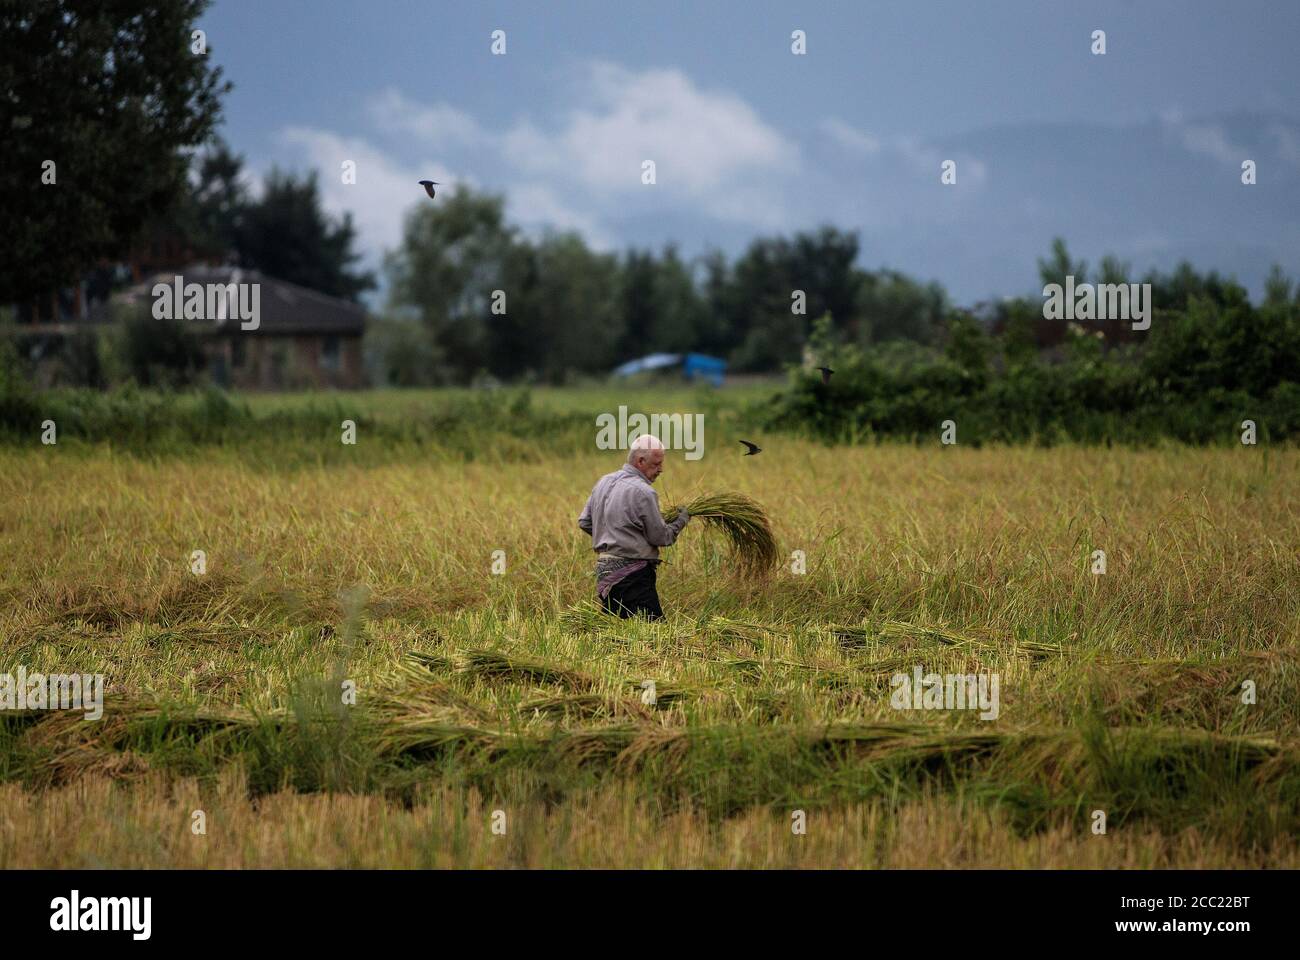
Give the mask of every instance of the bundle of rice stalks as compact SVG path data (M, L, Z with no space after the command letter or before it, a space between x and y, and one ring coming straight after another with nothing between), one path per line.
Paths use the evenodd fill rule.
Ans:
M885 620L875 633L884 640L906 638L937 641L943 644L956 647L973 647L994 650L1004 649L994 643L942 629L895 620ZM1013 642L1010 648L1035 660L1065 653L1061 645L1029 640ZM835 627L838 635L847 628Z
M597 680L589 675L537 660L532 660L516 657L490 650L470 650L461 657L460 672L475 675L488 680L502 680L519 681L542 684L555 684L576 690L592 690L598 686Z
M431 673L438 673L450 671L453 667L453 663L449 658L418 651L409 651L405 656L406 664L413 665Z
M489 713L437 676L451 663L447 660L436 667L422 659L423 655L412 652L398 664L392 685L380 691L373 708L374 715L383 723L413 717L427 718L455 715L459 723L467 718L474 723L485 722L489 717Z
M424 718L413 716L391 722L382 728L377 743L382 756L405 755L418 760L431 760L452 754L477 752L490 761L495 754L508 750L516 738L511 738L495 731L475 727L449 723L438 717Z
M705 616L696 623L696 633L702 635L708 640L719 640L727 642L742 642L761 650L769 636L775 632L765 625L751 622L737 620L714 614Z
M228 758L238 755L258 720L246 711L213 711L185 707L175 708L148 702L120 701L98 721L87 723L84 714L77 710L37 711L42 717L23 728L20 751L37 760L31 769L35 778L44 783L67 783L89 773L128 779L149 771L151 756L176 750L177 756L202 747L206 753ZM279 722L269 717L267 723Z
M734 556L742 568L750 572L760 572L772 569L779 560L778 549L769 520L761 506L750 498L734 493L719 493L698 497L684 505L691 517L701 519L711 526L720 530L728 539ZM662 513L666 523L677 519L680 507L670 507Z
M1058 644L1028 640L1016 641L1016 649L1035 658L1044 658L1057 655L1062 655L1066 652L1063 644Z
M610 717L650 720L650 710L632 698L621 699L594 694L575 694L563 696L538 698L519 703L519 712L525 716L531 713L543 716L566 718L593 719Z
M884 639L911 639L934 640L946 645L961 647L979 645L979 642L972 638L939 628L921 625L903 621L888 619L883 621L877 630L877 635Z
M757 660L746 658L727 658L725 659L714 659L710 661L735 671L748 680L757 681L761 679L763 674L763 665Z
M827 628L842 647L849 650L862 649L875 634L869 627L832 624Z
M600 765L609 764L635 740L638 727L625 725L568 731L554 740L552 744L556 756L581 766L589 764Z
M693 698L698 691L690 687L674 683L656 683L654 702L653 707L662 708L677 702ZM641 700L644 704L645 681L630 680L625 682L626 686L636 689Z
M593 601L589 600L584 600L561 613L558 620L566 632L577 634L592 632L596 630L608 627L614 618Z

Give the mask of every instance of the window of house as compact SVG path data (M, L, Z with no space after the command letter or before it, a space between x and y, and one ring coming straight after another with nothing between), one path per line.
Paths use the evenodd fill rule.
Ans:
M321 365L323 369L334 371L339 369L340 339L335 336L330 336L323 339L321 347Z
M232 339L231 360L232 367L237 368L241 367L245 364L246 354L245 344L242 338L237 336Z

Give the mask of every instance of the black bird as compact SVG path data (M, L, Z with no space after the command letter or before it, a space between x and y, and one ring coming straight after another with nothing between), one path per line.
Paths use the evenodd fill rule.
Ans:
M745 440L738 440L749 449L743 456L750 456L755 455L761 452L761 448L755 444Z
M423 186L426 192L432 200L435 196L435 190L432 188L436 185L439 185L438 182L430 180L422 180L418 183Z
M829 384L831 376L835 371L833 369L826 367L818 367L817 369L821 372L823 384Z

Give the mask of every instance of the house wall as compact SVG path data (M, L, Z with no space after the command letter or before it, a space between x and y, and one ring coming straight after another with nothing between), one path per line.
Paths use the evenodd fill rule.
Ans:
M237 389L266 391L322 388L355 389L363 387L360 336L340 336L333 338L316 334L280 335L269 334L247 335L233 334L212 338L206 345L210 371L219 383L223 372L227 386ZM328 339L337 340L337 361L332 369L328 362L325 347Z

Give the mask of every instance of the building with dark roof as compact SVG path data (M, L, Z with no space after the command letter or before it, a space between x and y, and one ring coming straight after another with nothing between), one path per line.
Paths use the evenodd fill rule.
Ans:
M143 309L154 309L156 285L174 286L179 276L182 285L257 287L258 314L256 324L242 322L237 310L218 310L216 316L186 321L202 340L212 381L220 386L238 389L263 390L326 388L353 389L364 385L361 344L368 315L360 305L252 271L228 266L216 267L197 265L182 271L157 273L113 298L120 302Z

